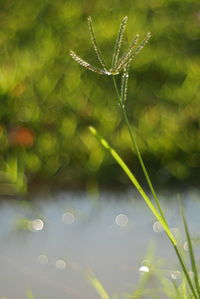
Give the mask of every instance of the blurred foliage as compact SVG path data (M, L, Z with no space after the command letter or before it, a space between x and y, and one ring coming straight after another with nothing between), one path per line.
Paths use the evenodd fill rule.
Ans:
M119 25L123 16L127 15L129 19L124 48L135 33L143 35L151 30L153 36L150 42L131 65L127 109L132 122L135 127L140 148L154 182L161 186L181 182L188 185L198 183L200 179L200 43L200 9L199 0L142 0L127 1L97 0L89 2L85 0L31 0L5 0L0 2L0 152L0 194L9 194L27 192L27 186L35 186L45 184L57 188L80 188L86 186L92 189L98 181L110 187L113 182L126 184L126 180L112 160L99 146L87 129L87 125L95 125L101 133L114 144L139 176L137 159L132 157L129 137L116 104L116 97L111 79L89 72L74 62L69 55L70 48L93 64L97 63L91 47L87 25L87 16L92 16L99 44L109 63Z

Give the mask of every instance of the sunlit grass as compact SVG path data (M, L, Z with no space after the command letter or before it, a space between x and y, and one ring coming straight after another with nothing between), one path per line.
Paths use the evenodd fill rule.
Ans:
M93 46L99 61L103 68L102 70L95 67L84 61L71 50L70 54L74 60L87 69L102 75L107 75L112 76L118 104L120 108L123 119L128 130L132 146L133 152L136 152L141 167L149 187L151 193L154 199L154 203L152 201L136 178L134 174L116 151L98 132L94 127L89 127L91 132L101 144L106 149L119 165L142 197L150 210L163 228L171 243L175 251L184 275L184 279L182 280L182 284L178 287L174 280L173 283L176 298L187 297L196 299L200 298L200 290L197 266L193 252L192 243L187 224L183 211L182 216L186 235L188 244L189 256L193 273L193 278L190 274L183 257L175 236L172 234L163 210L160 204L160 201L153 186L152 182L142 157L135 134L134 129L130 123L126 110L127 90L128 88L129 66L135 56L144 46L150 37L150 33L138 47L135 40L132 45L130 45L127 51L119 58L123 36L127 20L127 17L123 18L119 31L112 59L112 68L108 69L101 52L97 44L94 32L91 18L89 16L89 27ZM94 278L89 278L92 284L99 294L102 299L109 299L109 296L98 279ZM115 76L122 73L120 89L118 88ZM136 291L137 294L134 295L130 298L140 298L140 292ZM189 290L187 291L185 284L187 280ZM148 271L144 270L144 272L150 272Z

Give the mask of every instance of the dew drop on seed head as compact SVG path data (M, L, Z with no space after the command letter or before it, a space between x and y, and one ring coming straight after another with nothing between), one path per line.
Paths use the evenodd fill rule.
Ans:
M111 72L107 71L104 71L106 75L111 75Z

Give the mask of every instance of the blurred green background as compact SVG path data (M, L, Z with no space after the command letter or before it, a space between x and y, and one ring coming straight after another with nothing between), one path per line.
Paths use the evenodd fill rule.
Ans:
M110 63L116 36L121 20L126 14L129 18L123 48L125 49L136 33L140 33L142 38L147 32L152 31L152 39L131 65L127 106L128 114L136 131L139 146L154 183L159 187L199 185L200 179L200 4L199 0L118 0L114 1L106 0L56 0L1 0L0 5L0 150L0 194L19 194L44 186L54 189L95 189L98 184L107 188L113 188L117 186L128 186L128 180L111 158L94 139L88 130L88 125L94 125L112 144L141 179L142 175L136 158L132 155L129 137L116 102L116 97L111 78L92 73L75 63L68 54L71 49L92 64L99 66L92 48L87 25L88 15L92 17L98 41L106 60Z

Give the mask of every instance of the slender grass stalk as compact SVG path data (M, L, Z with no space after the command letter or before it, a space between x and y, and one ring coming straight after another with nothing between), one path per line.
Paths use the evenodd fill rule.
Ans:
M180 290L181 295L182 295L181 299L187 299L187 292L186 283L186 279L184 278L182 282L182 283L179 288Z
M175 250L176 254L181 265L182 269L184 273L190 288L195 299L196 299L200 298L199 295L196 294L195 289L192 283L188 272L183 260L179 251L177 247L178 246L173 246Z
M177 246L177 243L175 238L171 232L158 198L141 155L136 138L127 115L125 107L125 103L127 96L128 70L130 63L133 59L143 48L150 38L152 34L148 33L142 42L137 46L139 36L137 35L125 53L119 58L120 51L127 20L126 16L122 21L119 30L112 59L112 65L111 69L108 69L96 41L91 18L88 19L88 22L92 43L98 59L104 69L100 69L89 64L78 56L72 51L70 51L70 55L74 60L87 69L102 75L112 75L114 85L117 95L117 100L121 110L123 118L128 129L132 144L133 150L135 149L138 158L145 177L154 199L157 208L156 208L135 177L128 167L114 149L108 144L106 140L102 138L94 128L90 126L90 130L93 134L100 142L110 153L127 175L131 181L143 198L151 211L162 226L166 233L175 251L192 294L193 299L200 299L200 290L197 271L193 252L191 240L185 219L183 218L186 235L188 240L190 259L193 271L195 276L194 278L195 288L186 267L183 259ZM121 72L123 73L121 83L121 88L119 93L117 85L114 76L119 74ZM101 289L101 285L95 281L97 288ZM107 293L105 293L103 299L109 299Z
M177 299L182 299L179 289L176 282L173 280L172 282L173 284Z
M88 279L92 285L95 290L96 290L99 295L101 299L111 299L107 292L99 280L95 277L90 275L88 278Z
M136 138L133 133L125 108L124 103L126 99L127 98L122 98L127 95L121 93L123 97L120 96L116 82L115 78L113 75L112 77L115 89L117 94L118 100L118 102L120 106L122 114L123 117L129 132L130 137L132 142L133 147L133 151L136 150L136 153L141 166L146 179L153 196L155 200L156 204L163 219L165 219L165 217L162 209L160 205L159 200L157 196L150 178L147 171L140 152L136 139ZM122 87L121 85L121 90L124 89L128 90L127 89L127 85L126 87ZM128 82L123 82L122 80L122 85L128 84L126 83Z
M183 221L185 232L187 240L189 254L190 260L191 265L194 276L194 280L197 292L200 297L200 287L199 283L197 267L196 268L196 263L193 250L192 242L189 231L188 227L184 213L183 209L181 209L181 213Z

